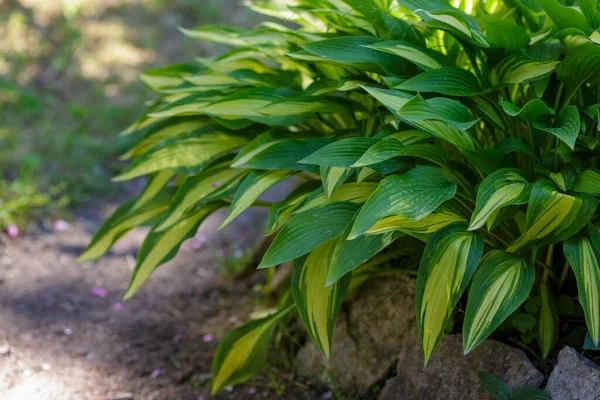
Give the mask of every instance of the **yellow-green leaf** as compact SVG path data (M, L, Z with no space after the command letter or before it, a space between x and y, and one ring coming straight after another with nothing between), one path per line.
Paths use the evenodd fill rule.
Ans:
M542 358L546 359L553 347L556 341L558 332L558 315L554 299L546 283L542 283L540 286L540 309L538 323L538 343L540 347Z
M328 271L337 241L333 239L323 244L311 251L306 258L295 260L292 277L292 292L298 312L310 336L319 349L329 358L331 348L333 329L336 318L350 281L350 275L347 275L330 286L326 286Z

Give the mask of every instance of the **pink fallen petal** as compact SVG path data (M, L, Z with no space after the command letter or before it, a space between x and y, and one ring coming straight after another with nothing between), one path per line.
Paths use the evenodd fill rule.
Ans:
M56 232L61 232L65 231L69 228L69 224L66 221L62 220L55 220L53 224L53 230Z
M7 232L9 236L9 237L14 238L18 237L20 232L18 226L14 224L12 224L7 227Z
M206 335L204 335L202 339L204 343L205 342L211 342L215 339L214 338L212 335L208 334Z
M161 369L156 369L151 373L151 377L154 378L155 378L163 374L163 370Z
M102 288L96 287L91 289L91 294L98 297L107 297L108 294L106 290Z
M248 389L248 394L253 395L257 393L257 392L256 388L252 387Z
M216 181L214 182L210 185L214 188L220 185L220 182L218 181Z
M114 309L112 310L118 311L122 310L124 307L124 303L118 302L120 303L115 303L112 308Z

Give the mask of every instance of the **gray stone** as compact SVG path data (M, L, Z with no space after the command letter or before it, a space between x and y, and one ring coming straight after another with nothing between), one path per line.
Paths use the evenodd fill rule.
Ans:
M347 303L338 317L335 327L331 355L329 364L312 343L307 343L298 354L296 362L298 373L303 376L315 378L330 386L336 387L347 393L364 393L370 387L388 376L396 361L403 342L409 332L416 328L415 315L415 304L414 279L402 275L395 277L389 277L371 280L359 289L354 301Z
M570 347L566 347L559 352L558 361L550 376L545 390L551 395L553 400L600 400L600 370L599 366L590 360L580 355L577 351Z
M531 363L522 351L493 340L487 340L466 356L463 355L462 335L445 335L425 368L419 342L418 333L415 328L409 340L405 341L399 353L399 359L397 368L398 376L387 381L380 398L382 400L427 400L431 399L460 400L477 400L490 398L479 382L478 371L486 371L494 374L506 382L511 389L522 386L539 386L543 381L543 376Z

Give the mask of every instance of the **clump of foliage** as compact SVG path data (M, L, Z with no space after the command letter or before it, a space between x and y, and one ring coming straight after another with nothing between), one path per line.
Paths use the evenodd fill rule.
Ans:
M425 362L439 343L461 297L467 298L462 330L465 354L476 348L531 296L537 297L535 332L542 357L547 357L556 340L558 325L556 299L573 275L591 340L600 342L600 225L595 224L600 184L599 160L600 70L600 14L596 0L456 0L281 0L249 2L251 9L284 20L285 24L266 22L252 30L211 25L183 31L189 37L231 45L236 49L214 58L148 71L141 79L159 96L140 120L123 133L137 142L126 155L132 162L117 181L150 175L143 193L121 206L100 230L82 258L100 257L123 233L139 224L153 225L140 251L126 298L134 294L157 266L172 258L183 241L215 210L228 208L224 227L250 206L269 206L266 233L277 235L258 268L268 268L295 259L291 284L292 299L271 315L238 328L224 338L214 360L213 392L254 375L264 362L271 335L279 320L296 311L314 343L329 356L334 322L344 296L389 255L390 247L401 248L409 235L427 243L417 273L417 320ZM305 180L283 200L269 205L258 199L265 190L294 175Z

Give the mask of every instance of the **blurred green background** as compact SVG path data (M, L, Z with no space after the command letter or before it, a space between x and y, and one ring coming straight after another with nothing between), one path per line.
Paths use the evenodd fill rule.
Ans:
M194 57L211 55L222 50L216 45L191 40L178 33L177 26L192 27L199 25L224 23L241 26L252 26L251 14L233 0L0 0L0 230L14 224L23 229L30 223L45 218L68 218L71 209L117 198L132 188L110 182L123 166L118 157L126 144L118 140L117 134L138 117L150 96L137 78L144 69L174 62L191 61Z

